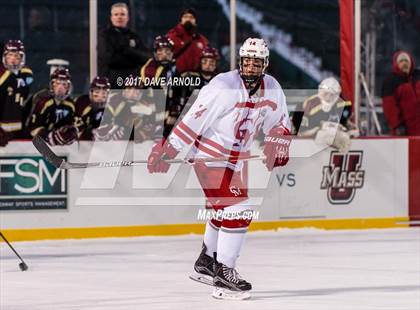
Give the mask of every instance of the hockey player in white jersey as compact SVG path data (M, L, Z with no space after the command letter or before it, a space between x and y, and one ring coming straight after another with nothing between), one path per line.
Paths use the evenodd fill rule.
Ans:
M182 149L192 145L191 151L194 157L205 158L229 157L229 161L219 162L198 162L193 166L206 197L216 211L223 210L221 218L212 218L206 225L202 250L194 266L195 271L202 276L211 277L214 286L213 297L221 299L245 299L250 297L251 284L240 277L235 268L236 261L240 253L251 218L243 215L249 215L252 208L249 202L247 189L241 178L241 171L243 164L238 158L249 153L252 142L261 128L265 135L264 154L266 158L264 162L269 171L278 166L285 166L289 159L290 131L290 120L283 91L276 79L265 73L269 62L269 50L264 39L248 38L240 49L239 69L217 75L210 83L201 90L196 100L188 112L174 129L166 142L162 141L153 147L148 159L148 169L150 173L166 173L170 165L164 159L174 159Z

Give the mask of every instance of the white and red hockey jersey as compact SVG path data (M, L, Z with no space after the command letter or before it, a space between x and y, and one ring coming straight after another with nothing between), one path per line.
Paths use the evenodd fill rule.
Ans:
M290 131L290 121L284 93L276 79L266 74L262 79L260 89L250 97L249 92L245 87L238 70L222 73L213 78L210 83L201 90L196 100L187 113L175 128L169 137L169 143L178 151L193 143L192 152L193 157L215 157L246 156L250 150L253 141L261 128L266 135L274 126L282 126ZM235 163L227 162L213 162L206 165L213 167L229 167L237 171L242 168L242 162Z

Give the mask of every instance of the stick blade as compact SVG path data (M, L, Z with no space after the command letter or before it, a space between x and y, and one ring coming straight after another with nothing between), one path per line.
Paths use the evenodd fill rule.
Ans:
M65 160L56 155L50 148L47 144L41 137L37 135L33 138L32 142L35 147L44 158L54 166L57 168L62 168L62 165Z
M25 271L28 270L28 267L26 263L25 262L21 262L19 265L19 267L21 271Z

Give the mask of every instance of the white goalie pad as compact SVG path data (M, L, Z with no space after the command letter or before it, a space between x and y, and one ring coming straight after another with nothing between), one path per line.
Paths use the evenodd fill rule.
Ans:
M337 132L337 133L332 146L339 150L340 153L347 153L349 150L351 146L351 142L350 137L348 133L339 129Z
M347 153L350 148L351 144L350 135L346 132L346 128L340 124L331 122L323 122L321 128L317 133L315 137L315 143L319 145L327 145L339 150L340 153Z

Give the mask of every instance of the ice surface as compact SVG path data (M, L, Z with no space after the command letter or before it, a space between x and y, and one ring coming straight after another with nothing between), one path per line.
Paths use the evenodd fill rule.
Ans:
M211 287L191 281L188 277L201 246L201 236L155 237L25 242L13 243L28 264L29 270L22 273L18 268L19 262L3 242L0 247L0 310L69 310L191 309L242 309L294 309L298 310L337 309L365 310L369 309L420 310L420 229L404 229L325 231L308 229L250 233L237 267L244 278L253 284L252 300L246 301L226 301L214 300L211 296Z

